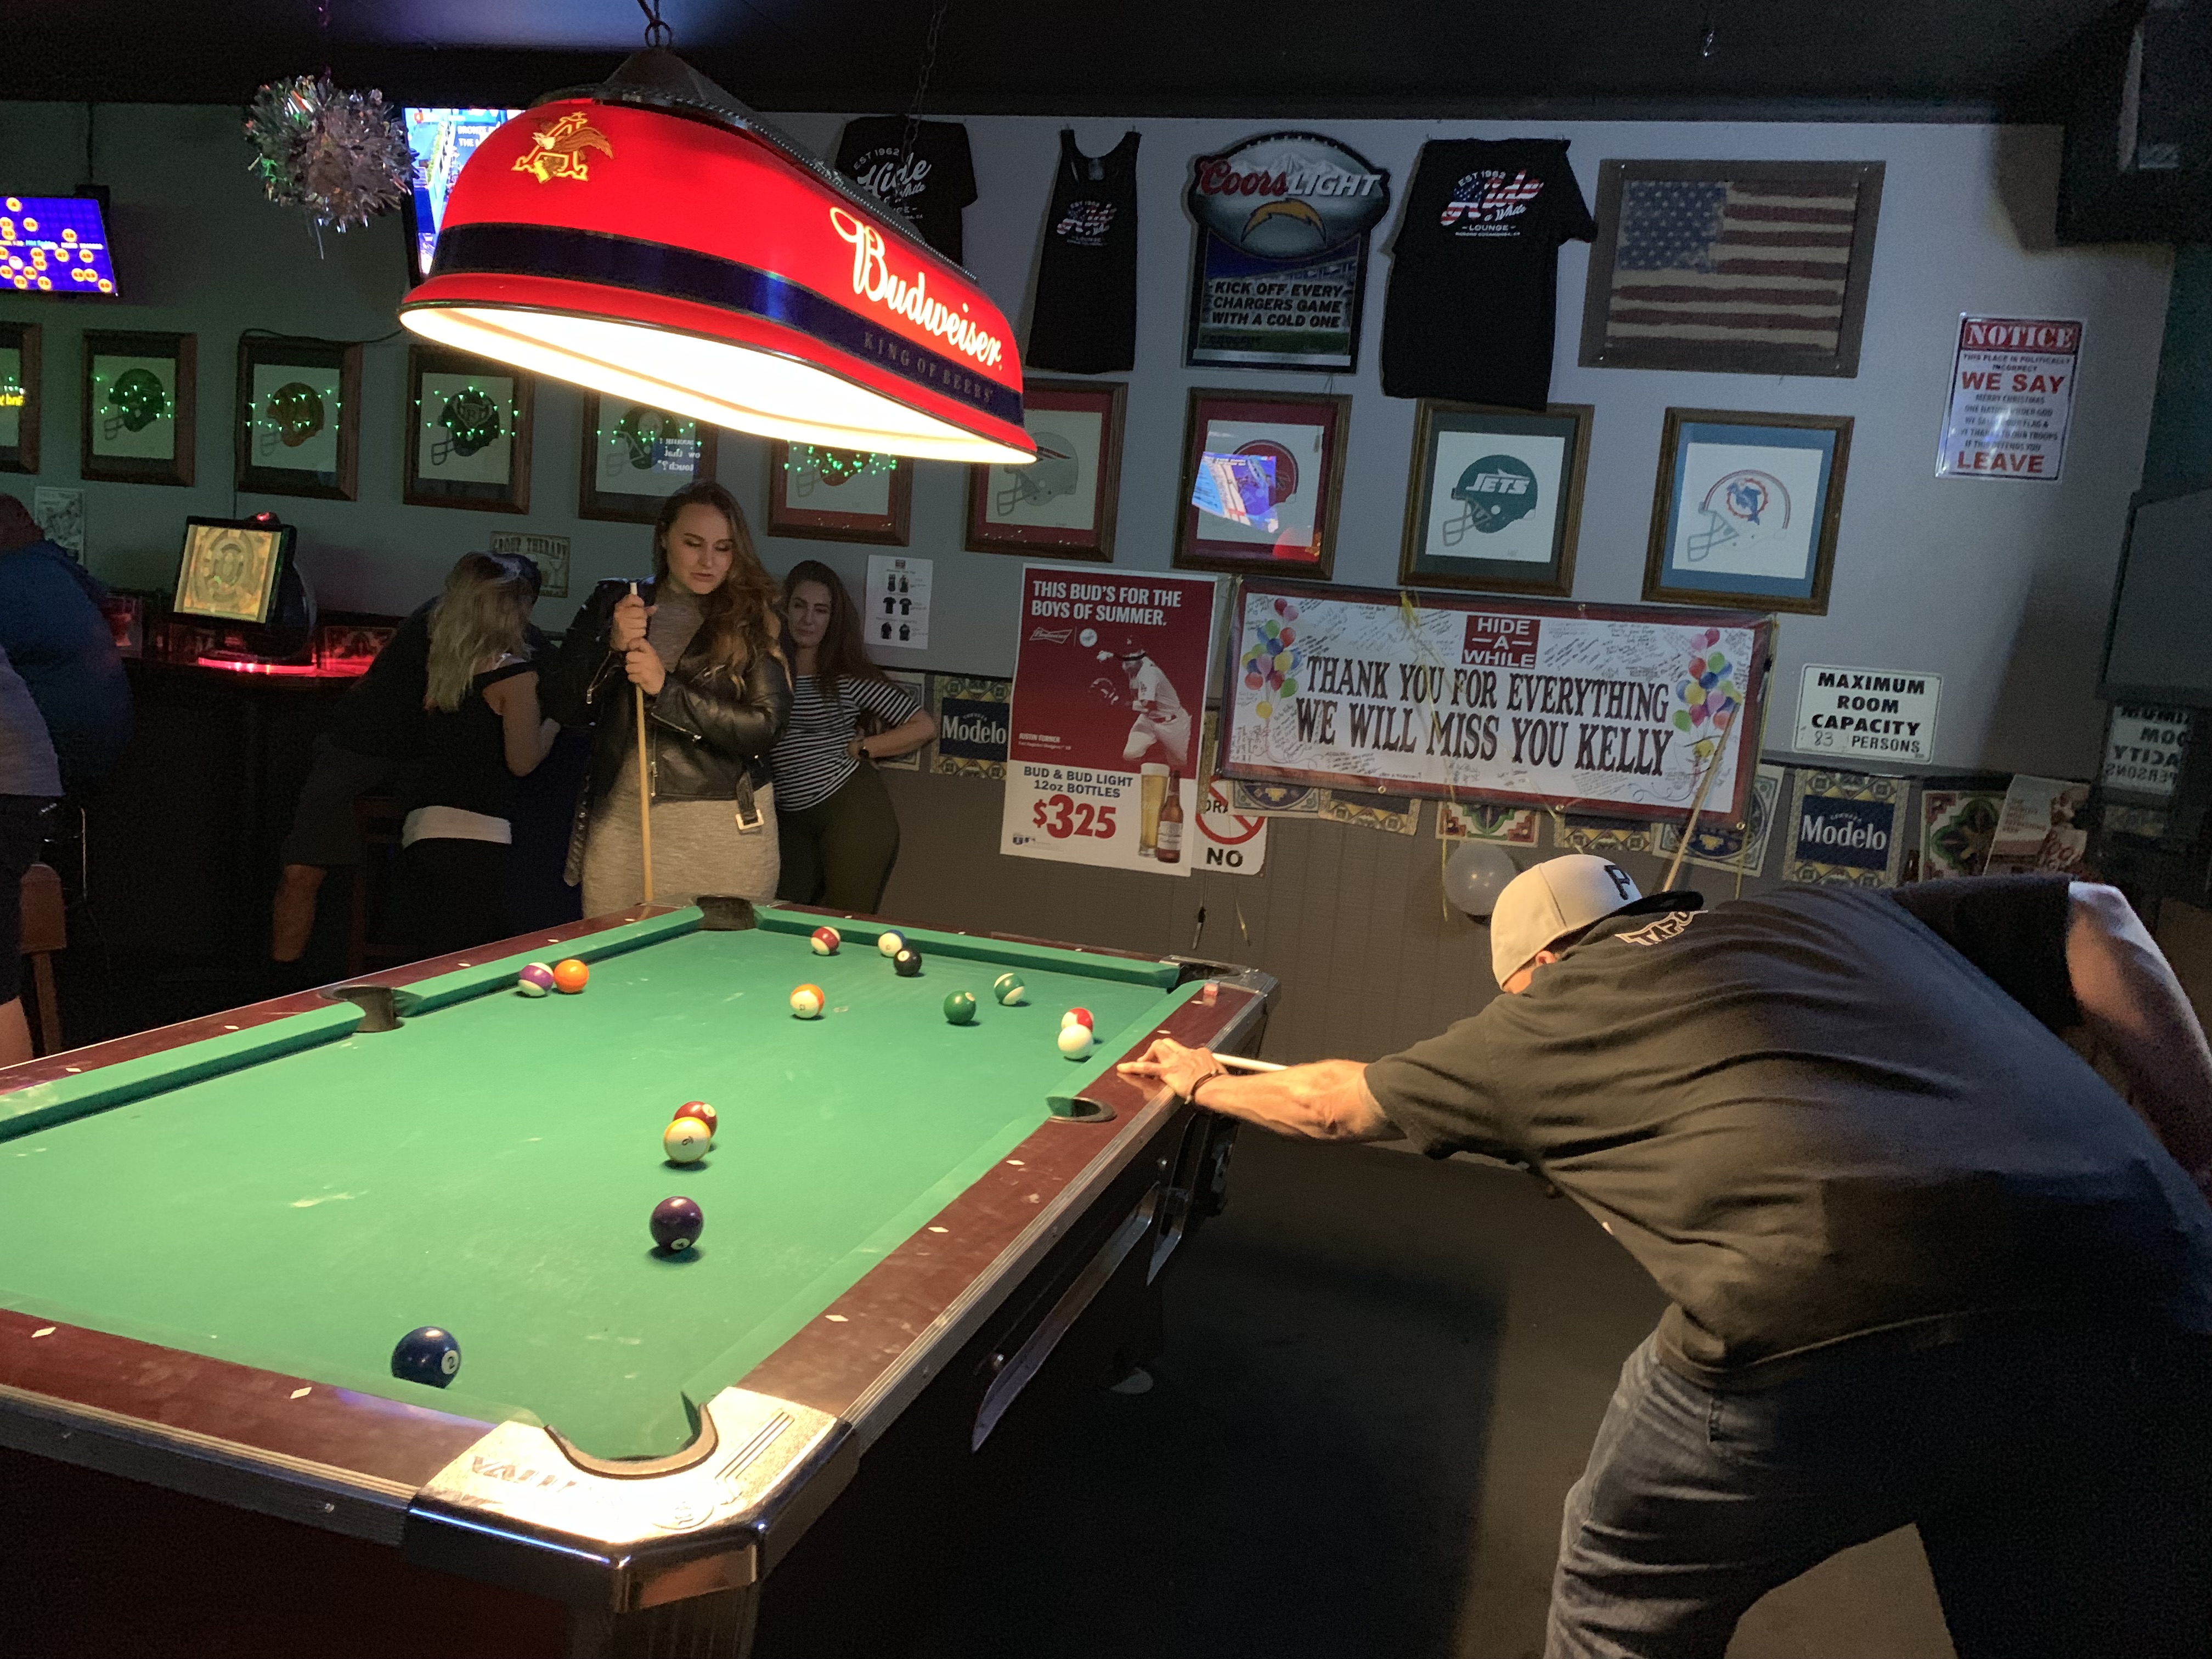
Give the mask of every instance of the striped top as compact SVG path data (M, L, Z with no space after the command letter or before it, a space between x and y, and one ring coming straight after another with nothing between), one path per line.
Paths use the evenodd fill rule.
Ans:
M787 812L804 811L830 798L852 777L861 763L848 752L859 731L859 716L864 711L881 720L885 729L904 723L920 710L921 704L909 690L894 683L845 675L839 682L839 698L834 702L822 695L817 676L794 676L794 694L788 721L774 746L771 757L777 809Z

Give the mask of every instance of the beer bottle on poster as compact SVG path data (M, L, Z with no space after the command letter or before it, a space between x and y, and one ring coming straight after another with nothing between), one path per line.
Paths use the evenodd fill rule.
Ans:
M1161 863L1179 862L1185 817L1180 798L1177 775L1171 768L1168 773L1164 799L1159 810L1154 857Z

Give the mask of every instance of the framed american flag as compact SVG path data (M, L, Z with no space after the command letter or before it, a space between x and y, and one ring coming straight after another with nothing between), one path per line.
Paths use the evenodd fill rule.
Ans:
M1595 214L1601 230L1590 258L1579 359L1582 366L1850 378L1856 373L1884 173L1881 161L1606 161L1601 162Z

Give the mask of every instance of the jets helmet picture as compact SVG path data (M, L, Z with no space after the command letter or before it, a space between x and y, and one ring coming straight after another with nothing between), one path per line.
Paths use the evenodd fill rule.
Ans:
M1480 458L1465 468L1449 492L1459 509L1441 526L1441 538L1445 546L1456 546L1468 533L1495 534L1531 513L1538 503L1538 483L1533 470L1515 456L1494 454Z

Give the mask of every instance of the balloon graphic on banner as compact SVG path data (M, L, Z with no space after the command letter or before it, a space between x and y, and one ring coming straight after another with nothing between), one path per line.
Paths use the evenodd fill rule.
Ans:
M1263 616L1256 629L1255 637L1240 659L1240 673L1244 689L1261 695L1254 709L1259 720L1270 719L1278 704L1296 696L1298 684L1297 677L1304 658L1297 643L1297 606L1291 601L1277 598L1272 601L1272 616Z
M1697 763L1703 763L1714 753L1719 736L1728 729L1741 702L1741 694L1735 677L1735 666L1718 647L1719 630L1708 628L1694 640L1684 676L1678 680L1675 690L1677 707L1671 720L1679 732L1694 734L1692 750Z

